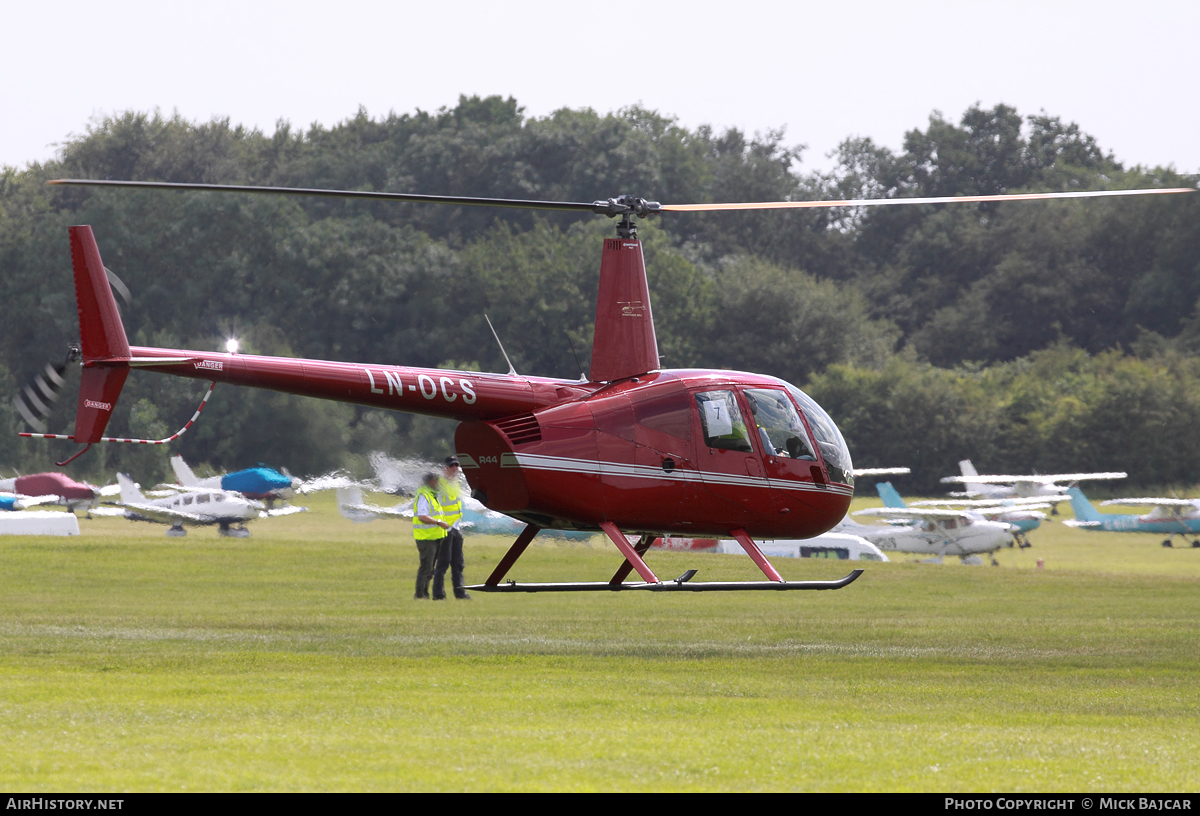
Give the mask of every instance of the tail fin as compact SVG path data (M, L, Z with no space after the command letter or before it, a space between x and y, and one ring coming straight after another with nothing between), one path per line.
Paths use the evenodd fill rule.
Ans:
M907 506L902 498L890 482L883 482L876 485L878 493L883 501L885 507L896 508L906 508Z
M379 517L367 509L364 504L364 498L362 490L356 486L336 489L339 512L343 517L356 523L370 522Z
M180 455L171 456L170 462L176 476L180 484L184 486L199 486L199 481L193 472Z
M92 443L100 440L109 421L129 370L130 349L98 248L90 226L73 226L69 229L80 329L83 366L74 438L77 443Z
M125 474L118 473L117 477L120 488L121 501L124 503L144 503L148 500L140 491L130 477Z
M989 491L989 486L981 483L964 482L964 490L967 495L987 495ZM969 459L959 461L960 470L963 477L967 477L978 476L978 472Z
M591 381L613 381L657 370L660 363L641 244L635 239L605 239L602 257L590 371Z
M1072 486L1067 490L1070 497L1072 509L1077 520L1084 521L1103 521L1103 514L1097 510L1077 487Z

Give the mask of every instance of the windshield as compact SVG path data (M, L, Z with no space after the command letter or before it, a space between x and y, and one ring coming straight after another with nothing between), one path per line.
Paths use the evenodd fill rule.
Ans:
M846 443L836 425L826 412L813 400L795 386L788 384L787 388L805 416L811 429L826 465L831 479L849 485L853 485L852 463Z
M794 406L782 390L747 388L744 392L751 407L765 453L769 455L816 461L816 457L811 448L807 434Z

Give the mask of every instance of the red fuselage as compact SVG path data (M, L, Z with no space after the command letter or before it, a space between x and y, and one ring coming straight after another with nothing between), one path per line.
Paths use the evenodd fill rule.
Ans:
M804 538L822 533L843 519L853 490L819 455L796 459L779 449L769 451L764 436L743 431L736 447L706 437L701 401L721 393L747 417L753 416L754 404L743 392L768 393L794 406L785 383L774 378L738 372L693 370L658 371L611 383L589 383L507 375L133 347L129 352L141 368L184 377L221 381L380 408L457 419L456 452L475 495L489 507L543 527L594 529L607 520L624 531L724 536L738 527L759 538ZM803 447L818 451L807 419L799 433L809 435ZM147 365L150 358L174 358L163 366Z

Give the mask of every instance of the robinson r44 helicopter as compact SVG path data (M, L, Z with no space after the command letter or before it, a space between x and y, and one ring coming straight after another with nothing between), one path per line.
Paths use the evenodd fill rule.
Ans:
M129 346L91 227L69 228L81 333L79 355L82 371L74 434L27 433L22 436L70 440L88 446L60 464L71 461L97 442L165 443L180 434L161 440L114 439L103 435L130 369L222 382L458 420L455 449L473 496L487 506L527 524L485 583L468 589L498 592L640 590L659 591L820 590L844 588L862 573L857 569L837 581L783 581L753 539L797 539L819 535L843 520L853 493L853 469L846 443L831 417L798 388L773 376L721 370L661 370L641 244L634 219L667 212L927 204L1193 192L1191 188L870 200L668 205L630 196L587 203L534 201L370 192L98 180L56 180L52 184L333 197L595 213L619 219L615 238L604 239L590 373L586 382L524 376L471 372ZM625 558L609 582L523 583L502 580L541 529L603 531ZM673 580L661 580L643 558L655 539L667 536L734 538L769 580L744 582L693 582L694 569ZM624 582L635 569L642 581ZM625 534L641 534L632 545Z

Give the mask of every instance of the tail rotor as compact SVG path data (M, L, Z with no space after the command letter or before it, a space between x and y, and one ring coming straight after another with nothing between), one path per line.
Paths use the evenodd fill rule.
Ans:
M47 421L60 397L65 384L65 376L68 365L81 359L80 347L76 344L71 344L62 362L48 362L45 367L23 391L18 394L13 404L29 426L40 433L45 433L47 429Z

